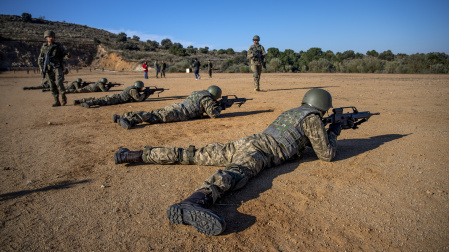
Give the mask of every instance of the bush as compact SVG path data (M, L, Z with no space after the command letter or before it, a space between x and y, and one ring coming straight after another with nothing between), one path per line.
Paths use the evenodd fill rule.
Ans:
M335 69L334 65L327 60L323 58L319 58L321 59L311 61L309 64L309 70L313 72L320 73L329 73L334 71Z
M436 64L431 66L431 73L440 74L444 74L448 73L448 69L442 64Z

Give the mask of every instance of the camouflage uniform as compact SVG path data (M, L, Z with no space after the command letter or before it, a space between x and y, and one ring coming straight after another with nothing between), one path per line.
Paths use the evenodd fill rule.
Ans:
M257 43L250 46L247 53L247 58L251 60L251 70L255 73L253 74L254 78L254 86L256 91L259 91L260 89L259 83L262 71L263 62L260 61L255 57L259 52L263 57L265 61L266 54L265 50L263 46Z
M96 92L105 92L109 91L110 87L106 84L100 81L97 81L95 84L86 86L82 88L77 91L79 93Z
M150 124L186 121L190 119L202 117L205 112L209 117L214 118L218 117L221 111L221 107L216 105L216 103L209 92L204 90L205 91L195 91L181 103L177 103L169 105L163 108L148 112L142 111L134 111L123 114L120 117L128 120L132 126L144 122L150 123Z
M43 70L43 62L46 54L50 51L50 63L47 67L46 77L50 85L50 89L55 100L59 102L58 96L61 94L61 99L65 105L66 99L65 92L66 94L65 88L63 84L64 80L63 59L69 54L61 44L57 42L50 45L47 43L43 44L38 58L39 64L41 71Z
M154 67L156 74L156 78L158 78L159 73L160 69L160 66L157 60L154 62Z
M139 102L143 101L148 98L149 95L143 94L145 93L140 94L137 88L133 85L128 87L123 91L119 94L115 94L99 98L84 98L79 100L79 103L86 103L91 106L94 105L105 106L109 105L113 105L131 102Z
M329 161L335 156L336 151L337 135L331 131L327 132L321 120L320 112L311 106L302 106L284 112L263 132L242 138L225 144L217 143L209 144L202 148L196 149L192 146L187 149L172 147L153 147L146 146L143 151L142 160L147 163L168 164L199 165L226 166L225 170L219 170L207 179L197 191L202 190L211 191L214 202L227 191L241 189L249 179L255 176L263 169L279 165L296 156L301 157L306 146L312 147L320 160Z

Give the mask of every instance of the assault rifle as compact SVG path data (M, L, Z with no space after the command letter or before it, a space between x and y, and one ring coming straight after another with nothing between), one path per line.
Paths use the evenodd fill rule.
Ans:
M334 108L333 110L333 114L328 117L323 118L322 120L324 124L325 125L335 123L341 123L342 129L357 129L359 125L367 121L371 116L376 115L380 115L380 113L372 113L368 111L359 112L354 106L349 106L351 107L346 107ZM344 108L345 109L352 109L352 113L343 113Z
M159 94L165 91L165 90L169 90L170 89L158 88L155 86L149 86L151 87L146 87L143 91L144 93L147 97L155 93L156 91L158 95L159 98ZM152 87L154 88L151 88Z
M226 110L224 109L231 107L234 103L238 104L238 108L248 100L252 100L253 99L239 98L235 95L229 95L227 96L222 96L222 99L217 101L218 106L222 106L222 110ZM234 99L229 99L228 96L235 97Z
M125 84L116 83L112 83L110 82L107 84L105 85L108 86L110 88L117 86L120 86Z
M44 79L46 74L48 70L48 65L54 66L54 65L51 61L50 63L50 58L54 57L49 55L51 54L52 49L57 45L53 44L50 47L50 48L45 55L45 56L42 63L42 75L41 86L43 86Z
M259 50L253 49L253 59L262 63L262 65L266 70L266 66L265 57L263 55L261 50Z

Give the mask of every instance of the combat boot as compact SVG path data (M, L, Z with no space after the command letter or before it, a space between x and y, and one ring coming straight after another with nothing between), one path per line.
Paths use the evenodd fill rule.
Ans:
M80 100L74 100L74 105L80 105L81 104Z
M133 126L134 126L132 122L131 123L128 119L124 118L122 118L118 120L118 124L123 128L127 130L133 128Z
M115 164L130 163L136 163L143 162L142 155L143 155L143 151L130 151L129 149L125 148L120 148L118 152L116 152L114 156Z
M61 104L59 100L59 96L54 96L55 103L51 105L53 106L52 107L62 106L61 105Z
M81 106L86 108L90 108L90 106L94 105L90 102L83 102L85 103L81 103Z
M116 114L114 114L113 117L113 121L114 123L118 123L120 119L120 116Z
M65 106L67 103L67 98L65 94L61 94L61 98L62 106Z
M186 199L167 208L167 216L170 221L175 224L180 224L191 225L199 232L208 235L218 235L224 231L226 226L224 219L212 211L207 209L213 202L211 192L206 190L199 190Z

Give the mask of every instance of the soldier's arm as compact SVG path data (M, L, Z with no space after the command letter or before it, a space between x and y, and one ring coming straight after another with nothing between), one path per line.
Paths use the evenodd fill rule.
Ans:
M107 85L106 87L106 85L102 83L99 85L99 89L100 88L102 92L107 92L109 89Z
M200 102L201 107L206 114L210 117L212 118L216 118L219 117L222 109L220 106L216 106L216 102L210 97L204 97Z
M266 52L263 46L261 44L262 55L265 56L266 56Z
M139 93L137 90L138 89L131 89L129 94L130 94L133 99L138 102L144 101L148 96L144 93L140 94Z
M335 156L337 147L337 136L333 133L327 133L320 117L315 114L311 114L304 119L303 124L304 133L308 138L314 151L320 160L326 161L330 162Z

